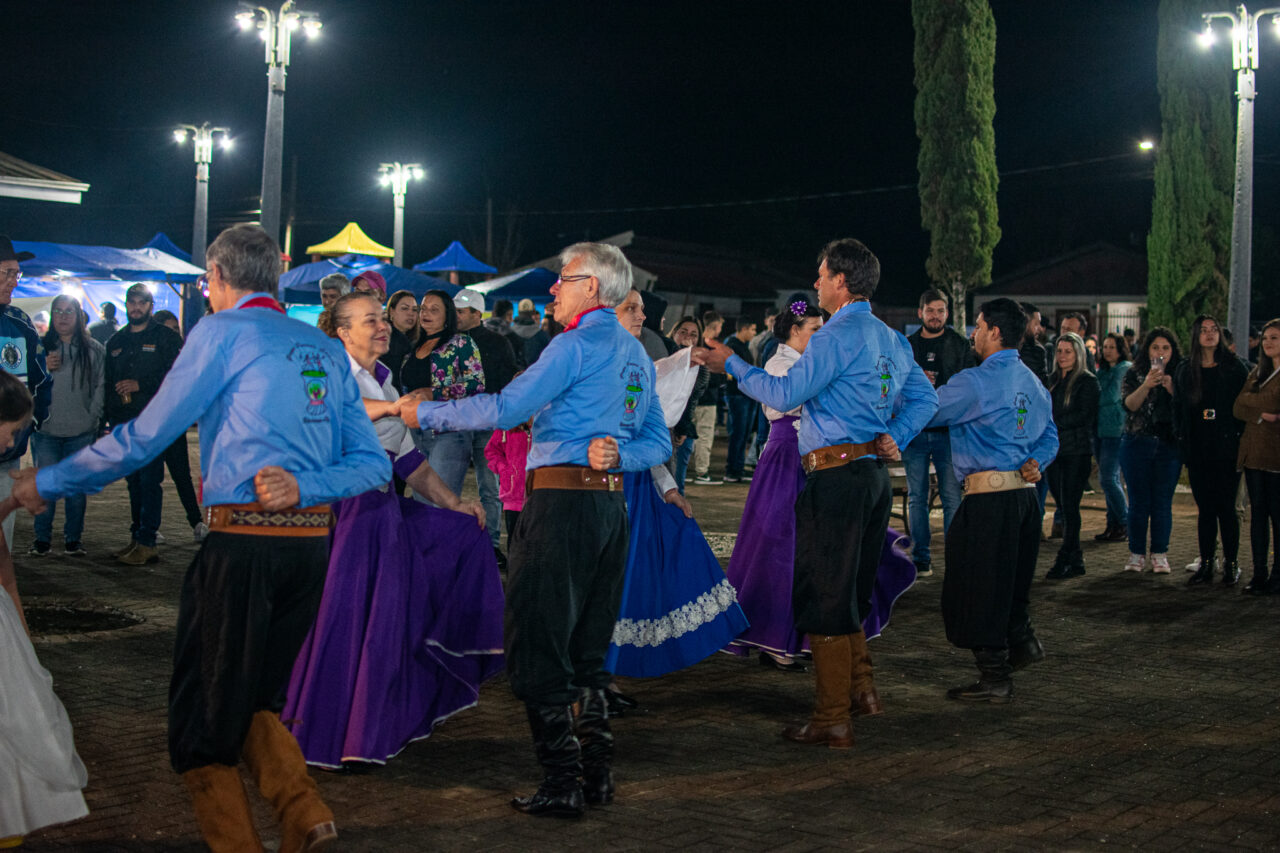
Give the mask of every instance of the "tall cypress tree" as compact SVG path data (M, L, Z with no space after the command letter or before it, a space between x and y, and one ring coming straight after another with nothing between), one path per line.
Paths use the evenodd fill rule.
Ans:
M1161 102L1162 136L1156 162L1152 226L1148 241L1148 316L1150 323L1169 326L1187 346L1194 316L1207 312L1226 322L1235 153L1231 71L1221 45L1210 56L1198 49L1191 36L1202 27L1201 14L1223 6L1216 0L1161 0L1158 12L1159 27L1157 61L1158 88ZM1231 330L1242 340L1247 330Z
M916 97L915 119L920 145L918 164L922 225L930 233L931 247L925 270L936 286L952 296L954 325L963 330L966 320L965 298L970 291L991 283L992 253L1001 236L997 213L998 177L992 121L996 110L993 86L996 39L995 21L987 0L912 0Z

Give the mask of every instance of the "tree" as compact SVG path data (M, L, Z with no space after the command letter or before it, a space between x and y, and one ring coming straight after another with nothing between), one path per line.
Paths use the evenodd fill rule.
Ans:
M918 163L922 226L930 233L931 247L925 270L936 286L951 296L954 324L963 331L967 321L965 300L970 291L990 284L993 251L1000 238L996 197L998 182L992 121L995 113L994 74L996 36L995 21L987 0L912 0L916 99L915 122L920 144Z
M1205 312L1226 323L1234 177L1234 129L1231 73L1222 56L1207 57L1197 49L1190 35L1202 27L1201 13L1222 6L1215 0L1161 0L1158 11L1157 80L1161 106L1162 134L1155 167L1155 189L1151 229L1148 240L1148 305L1151 324L1171 327L1183 345L1187 346L1194 316ZM1232 330L1240 340L1248 330Z

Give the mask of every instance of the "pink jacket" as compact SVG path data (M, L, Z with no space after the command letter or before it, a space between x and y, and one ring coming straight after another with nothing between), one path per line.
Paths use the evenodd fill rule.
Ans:
M526 461L530 443L529 429L495 430L485 448L485 457L491 469L499 478L500 496L504 510L522 511L525 495Z

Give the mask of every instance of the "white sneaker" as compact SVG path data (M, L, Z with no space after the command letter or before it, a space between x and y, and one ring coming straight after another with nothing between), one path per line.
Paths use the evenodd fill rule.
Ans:
M1194 561L1190 563L1185 566L1185 570L1189 572L1193 572L1198 571L1201 565L1201 558L1197 557Z
M1167 554L1151 554L1151 560L1153 573L1162 574L1169 574L1171 570Z
M167 540L162 533L157 532L155 536L155 545L165 544Z
M1137 572L1140 573L1144 571L1145 565L1145 555L1141 554L1131 553L1123 569L1125 571Z
M199 543L203 541L210 531L208 525L204 522L200 520L192 529L194 542Z

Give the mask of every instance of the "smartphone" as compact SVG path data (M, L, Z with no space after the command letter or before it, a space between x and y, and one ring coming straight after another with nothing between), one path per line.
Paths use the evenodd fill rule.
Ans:
M1151 364L1152 368L1155 369L1164 370L1166 362L1166 358L1163 356L1158 356L1152 359Z

